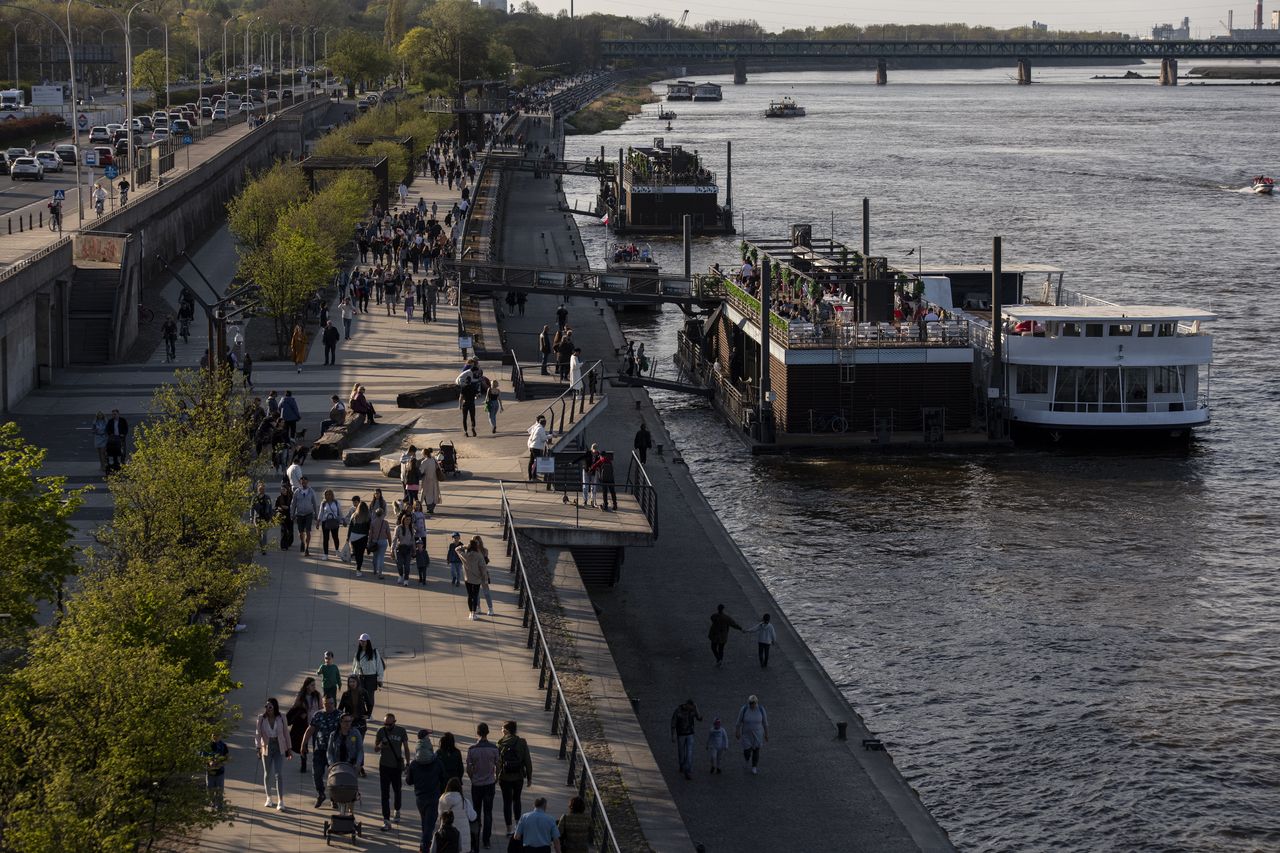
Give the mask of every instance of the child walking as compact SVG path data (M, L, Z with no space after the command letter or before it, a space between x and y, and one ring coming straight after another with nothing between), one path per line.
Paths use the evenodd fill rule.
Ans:
M721 763L724 755L727 751L729 744L727 731L723 728L721 719L716 717L708 734L706 748L710 754L711 766L710 773L715 774L722 773Z

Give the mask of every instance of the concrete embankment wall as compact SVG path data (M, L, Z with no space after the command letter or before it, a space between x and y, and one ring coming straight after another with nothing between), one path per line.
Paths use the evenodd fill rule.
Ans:
M135 311L142 285L161 273L156 254L169 259L192 246L225 218L226 204L244 183L247 172L263 168L279 157L301 153L305 136L321 125L332 101L320 97L300 102L232 144L205 163L95 222L96 231L133 235L129 256L134 261L122 277L123 284L117 297L113 352L124 353L136 335ZM37 386L53 383L57 370L69 362L68 303L73 267L71 240L64 240L0 273L0 411L8 411Z

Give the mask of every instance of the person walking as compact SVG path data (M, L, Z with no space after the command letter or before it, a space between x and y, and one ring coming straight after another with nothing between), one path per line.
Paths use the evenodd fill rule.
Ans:
M446 781L453 778L462 779L465 774L465 763L461 751L457 748L454 736L451 732L445 732L441 737L439 746L436 751L437 757L440 761L444 770Z
M399 824L402 796L402 776L411 758L406 729L396 724L395 714L387 713L384 717L384 724L375 734L375 751L379 756L379 782L384 831L391 831L391 820Z
M687 780L691 780L696 724L702 718L693 699L689 698L679 705L672 714L670 726L672 742L677 743L679 769Z
M362 501L359 496L353 496L352 501L352 507L346 518L346 524L348 529L347 542L350 546L357 578L363 575L362 570L365 552L368 545L368 535L371 525L371 518L367 504Z
M485 568L485 576L481 586L481 593L485 601L487 608L487 615L494 616L492 595L491 594L491 576L488 570L490 563L490 556L481 536L475 535L472 540L477 544L478 549L482 556Z
M710 620L711 624L708 635L717 667L722 666L725 646L727 642L730 629L735 629L739 631L743 631L742 627L726 612L724 604L718 604L716 612L711 615Z
M467 750L466 765L467 773L471 783L471 798L481 823L480 830L480 842L486 849L490 844L492 831L494 798L499 764L499 749L487 739L489 732L487 724L482 722L477 727L478 741Z
M338 689L341 685L341 677L340 670L334 661L334 652L326 651L323 657L323 661L314 674L320 677L323 696L336 700Z
M329 737L327 752L327 763L331 765L340 762L347 763L358 768L360 776L366 776L363 766L363 747L364 733L355 727L353 715L343 712L340 717L338 730Z
M553 338L548 325L544 325L539 335L539 347L541 355L541 375L549 375L547 366L553 352Z
M502 410L501 395L498 381L492 381L485 393L485 408L491 427L491 434L496 434L497 428L497 419L498 413Z
M569 359L568 374L570 390L575 398L585 395L586 387L583 382L583 362L581 356L582 348L574 347Z
M280 713L278 700L273 697L267 699L262 713L258 716L255 731L255 746L263 768L264 787L266 794L265 807L284 812L283 795L283 760L293 757L288 728L285 719ZM273 785L277 797L273 803L272 794Z
M592 466L592 470L596 483L596 490L601 500L601 510L610 511L610 500L612 500L612 511L617 512L617 497L612 452L601 451Z
M517 734L517 723L513 720L507 720L502 727L503 733L497 744L500 759L498 782L502 798L503 815L508 836L512 833L513 824L522 814L521 794L524 787L532 784L532 766L530 753L526 740Z
M455 828L457 846L452 848L460 853L469 853L473 850L470 824L478 816L471 800L463 794L461 777L452 777L446 782L445 791L442 795L437 806L441 821L444 827ZM441 832L437 829L436 839L438 842Z
M565 330L567 323L568 312L566 304L561 304L556 311L556 315L557 325L559 330Z
M405 507L408 508L418 497L422 477L421 466L421 461L418 457L416 446L411 445L400 460L400 477L403 489Z
M366 718L371 715L375 705L375 692L382 687L385 674L385 663L381 654L372 643L370 635L363 632L359 637L350 673L359 677L365 694L365 707L364 714Z
M547 801L545 797L537 797L534 802L534 809L521 816L513 837L522 843L524 853L552 853L553 849L558 853L561 851L560 834L557 824L546 812Z
M708 733L706 748L710 755L710 774L722 774L722 766L723 756L727 752L729 744L727 731L723 728L721 719L717 717L713 722L712 727Z
M340 338L340 334L337 328L333 325L331 321L325 320L322 336L322 341L324 348L324 365L329 366L336 365L336 346Z
M291 513L300 543L300 551L308 557L312 529L315 517L320 508L320 502L314 490L310 487L308 478L304 475L300 480L300 488L293 493L291 505Z
M172 315L167 315L162 327L162 335L166 349L166 364L176 359L176 343L178 335L177 325Z
M283 419L287 436L291 439L295 438L297 434L297 425L301 419L300 410L297 401L293 396L291 390L284 391L284 397L280 403L280 417Z
M463 436L467 435L468 415L470 419L470 434L474 437L476 433L476 422L475 401L481 390L481 383L476 369L478 365L477 360L473 358L468 360L466 369L461 372L455 381L459 389L459 405L462 415Z
M109 467L114 462L117 468L124 463L128 454L128 448L127 444L129 431L128 421L121 416L118 409L113 409L110 417L107 421L106 431L107 439L107 454Z
M274 513L274 507L266 489L265 483L259 482L253 500L251 508L252 519L258 534L258 541L261 554L266 555L266 544Z
M469 612L469 619L473 621L479 616L479 602L481 586L488 583L488 573L485 558L477 539L473 538L465 547L459 544L455 550L458 551L462 566L463 578L467 593L467 604Z
M434 448L425 448L420 464L419 500L425 507L427 515L434 514L434 510L437 505L442 503L441 483L444 477L444 473L440 464L434 454Z
M282 481L279 493L275 501L275 518L280 529L279 540L280 550L285 551L291 550L294 538L294 528L292 514L292 497L293 493L287 481Z
M101 471L104 475L108 470L106 449L108 441L107 432L107 420L103 412L98 411L91 426L94 446L98 456Z
M340 303L339 308L339 316L343 325L343 339L349 341L351 338L351 329L355 311L349 298L343 298Z
M569 799L568 811L560 817L556 824L560 834L561 853L590 853L591 821L586 812L586 803L583 797L576 795Z
M771 648L776 639L776 629L771 623L771 617L770 613L763 613L760 622L745 631L755 635L757 640L758 654L758 660L761 668L767 668L769 660Z
M307 769L307 745L304 739L304 735L309 726L310 720L314 713L322 708L322 697L315 685L315 678L309 675L304 681L289 710L284 716L289 727L291 746L294 752L300 755L300 772L305 773Z
M529 452L528 471L528 478L531 482L537 478L536 460L545 455L550 438L546 426L546 419L544 415L538 415L534 424L529 427L528 431L527 448Z
M460 532L453 532L451 536L446 559L449 567L451 584L456 587L461 581L463 574L462 544Z
M425 587L427 580L427 571L430 563L430 559L427 547L427 538L428 532L426 522L426 515L421 502L415 500L412 509L412 523L416 541L414 554L418 573L419 584Z
M208 747L201 753L206 761L206 789L212 796L216 807L221 808L224 803L226 764L229 759L229 748L223 739L219 737L209 743Z
M331 737L338 731L341 715L337 709L335 698L326 691L321 701L321 709L312 715L307 728L303 735L303 747L311 746L313 758L313 781L317 796L315 808L320 808L327 798L326 789L326 775L328 764L328 748ZM331 653L327 653L327 657L331 658Z
M398 576L397 585L408 586L412 562L417 540L413 525L411 510L405 510L400 514L396 528L393 534Z
M392 538L392 530L385 517L385 505L373 509L373 519L370 526L368 539L373 571L375 576L380 580L383 576L383 571L386 553Z
M647 463L647 452L653 446L652 436L648 429L646 424L642 422L634 438L633 445L637 457L642 464Z
M295 365L297 373L302 373L302 366L306 359L307 339L306 335L301 325L295 325L292 334L290 341L290 349L292 360Z
M423 847L424 853L461 853L464 849L462 845L464 836L455 827L455 813L450 810L440 813L438 828L433 832L429 850ZM469 842L469 835L466 836L468 846L466 850L470 851ZM436 809L441 808L437 803Z
M418 732L418 741L414 755L406 771L406 780L414 789L415 801L421 820L421 841L422 849L428 849L435 830L438 814L438 802L447 781L443 763L433 751L429 730L423 729Z
M322 537L322 549L325 560L329 559L330 555L329 544L332 539L334 552L339 551L338 532L343 520L341 507L332 489L326 489L318 513L318 520Z
M367 717L365 709L368 701L367 695L361 685L361 678L357 675L349 675L347 679L347 686L339 699L337 707L341 714L351 717L353 727L357 730L362 744L367 731ZM360 777L366 776L363 764L362 754L358 766Z
M569 380L571 358L576 348L571 329L565 328L561 333L560 342L557 346L558 367L557 372L558 378L562 383Z
M762 747L769 739L767 713L755 694L748 696L747 703L739 710L734 736L738 740L743 751L745 769L754 775L758 773L759 756Z

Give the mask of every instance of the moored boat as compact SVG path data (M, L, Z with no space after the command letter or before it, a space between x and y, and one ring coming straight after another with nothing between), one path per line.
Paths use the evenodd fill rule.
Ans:
M720 85L710 82L695 85L692 90L692 100L696 102L699 101L722 101L722 89Z
M805 108L796 104L792 98L785 96L779 100L771 102L765 113L765 117L774 118L783 118L802 117L806 115Z
M660 266L654 258L651 247L647 244L638 245L631 242L617 244L611 247L606 265L608 271L626 275L602 277L602 286L608 291L613 285L619 290L625 290L630 293L658 295ZM620 295L609 299L610 304L617 309L661 311L662 302L654 300L632 299Z
M1259 175L1252 178L1252 191L1257 194L1272 194L1274 187L1274 179L1264 175Z
M695 83L692 81L682 80L667 84L666 101L689 101L693 99L693 94Z

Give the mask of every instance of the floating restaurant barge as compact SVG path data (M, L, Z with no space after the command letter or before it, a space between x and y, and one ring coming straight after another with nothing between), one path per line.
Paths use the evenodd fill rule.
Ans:
M1063 270L1039 264L1002 266L997 253L992 266L943 266L906 272L833 240L814 241L810 226L798 225L788 240L744 242L742 270L713 270L694 284L704 294L718 292L722 300L707 316L690 318L680 336L677 363L690 382L710 387L714 403L734 425L742 428L757 452L805 447L831 448L988 447L1023 438L1129 435L1186 441L1193 427L1208 423L1208 374L1213 342L1200 326L1214 315L1196 309L1114 305L1062 289Z
M690 216L693 234L719 234L734 233L731 199L731 145L727 148L725 178L725 205L719 203L719 187L716 174L706 167L698 151L689 151L678 145L668 146L660 136L652 146L620 149L618 168L613 174L601 176L597 208L608 216L607 223L616 234L681 234L684 216Z

